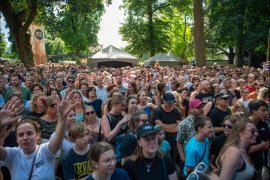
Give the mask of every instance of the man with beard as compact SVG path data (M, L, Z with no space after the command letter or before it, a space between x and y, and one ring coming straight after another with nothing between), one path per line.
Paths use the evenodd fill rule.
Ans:
M206 80L203 80L201 83L201 85L203 89L195 98L200 100L204 103L207 103L213 100L214 95L211 91L210 81Z
M125 95L127 90L128 89L124 87L122 83L122 79L121 75L117 75L119 76L116 76L116 84L117 82L116 86L118 87L119 91L122 95Z
M6 103L7 101L8 100L10 95L12 94L14 90L20 90L22 95L21 98L23 101L27 101L31 99L31 93L29 89L22 86L21 83L21 79L20 75L12 75L11 79L11 83L12 87L6 92L4 98Z
M224 78L223 85L223 89L220 91L228 95L229 101L229 105L231 106L233 102L235 102L237 100L235 94L231 91L231 87L232 83L231 79L227 78L225 80Z

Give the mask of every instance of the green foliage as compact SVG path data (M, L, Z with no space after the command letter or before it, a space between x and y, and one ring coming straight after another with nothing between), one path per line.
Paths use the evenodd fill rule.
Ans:
M132 54L137 55L135 56L141 57L145 54L149 54L157 52L165 52L169 47L169 37L167 33L169 27L169 23L163 20L162 15L162 11L170 11L170 6L165 6L165 4L159 4L157 0L151 0L153 1L145 0L124 0L122 8L124 8L127 15L127 18L120 28L120 31L119 31L123 38L123 40L129 42L125 49Z
M1 32L1 28L0 30L0 57L2 57L6 51L7 44L4 38L4 34L2 33Z
M48 34L46 37L46 45L45 43L46 53L48 55L57 55L67 53L66 47L64 41L61 39L57 37L56 38L52 38L48 37Z
M260 0L247 0L243 1L239 0L222 1L216 0L209 0L209 6L207 10L207 15L209 19L209 26L207 29L208 48L209 47L213 48L216 52L223 48L242 46L243 51L246 51L252 53L265 53L267 46L267 39L270 21L270 6L269 2ZM237 44L238 41L241 44Z

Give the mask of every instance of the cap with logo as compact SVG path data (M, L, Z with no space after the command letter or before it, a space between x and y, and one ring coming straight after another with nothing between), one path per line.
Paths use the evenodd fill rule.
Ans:
M144 137L148 135L157 133L157 131L154 127L153 125L149 124L142 124L142 125L138 127L137 132L137 139L141 139L139 138Z

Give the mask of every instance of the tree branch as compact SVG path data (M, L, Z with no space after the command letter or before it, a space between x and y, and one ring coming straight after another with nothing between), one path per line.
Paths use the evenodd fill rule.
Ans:
M33 3L31 3L30 9L30 13L26 21L22 27L21 30L22 32L26 33L29 27L33 21L37 13L37 7L38 5L36 1L33 1Z

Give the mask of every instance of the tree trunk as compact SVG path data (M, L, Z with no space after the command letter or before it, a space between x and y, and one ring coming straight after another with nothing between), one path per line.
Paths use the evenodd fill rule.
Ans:
M238 67L241 67L239 66L243 65L243 40L244 24L245 18L244 20L245 14L245 2L240 1L239 10L239 16L240 14L242 18L239 18L238 23L238 31L236 39L236 45L235 56L235 60L234 64Z
M20 58L21 62L25 65L30 66L34 66L34 59L30 42L30 34L27 33L29 27L37 13L37 2L33 2L28 6L29 14L25 14L27 13L26 9L25 9L20 12L16 12L13 8L10 1L8 0L2 0L0 4L0 10L5 18L5 20L8 26L16 48Z
M205 45L205 41L204 26L203 7L203 1L201 0L193 0L193 5L194 23L194 35L195 53L196 65L199 66L203 66L206 64Z
M228 56L229 63L228 61L229 64L233 64L234 63L234 59L235 55L234 48L230 47L229 48L229 52L227 56Z
M149 1L147 5L148 11L148 23L149 39L149 46L150 56L154 56L155 54L155 37L154 33L153 20L153 12L152 1Z

